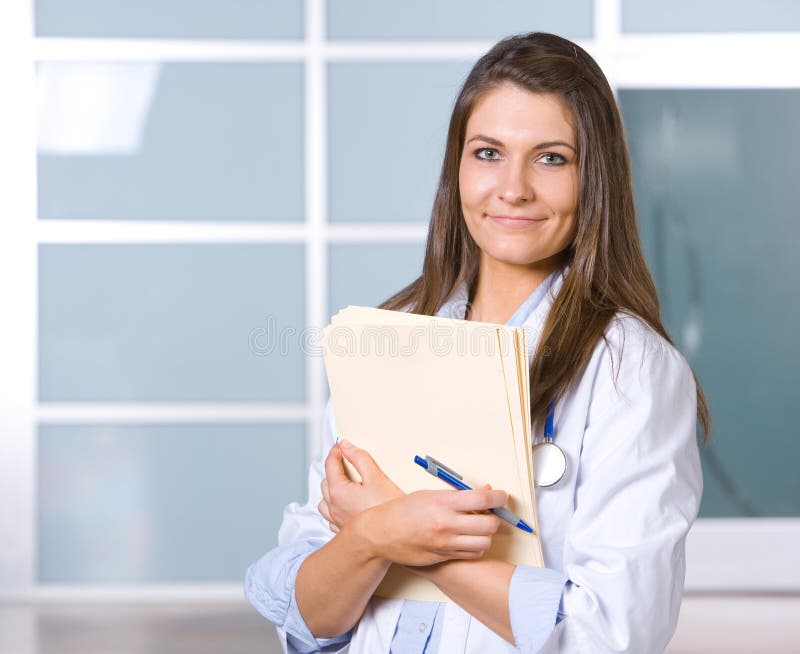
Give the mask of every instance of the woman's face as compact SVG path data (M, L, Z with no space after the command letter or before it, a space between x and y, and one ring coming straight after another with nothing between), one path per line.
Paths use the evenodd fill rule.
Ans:
M559 255L573 240L576 230L576 214L579 186L575 132L570 111L558 97L551 94L533 93L507 83L486 92L476 103L468 120L459 173L461 204L468 230L481 251L481 266L511 265L546 271L555 268Z

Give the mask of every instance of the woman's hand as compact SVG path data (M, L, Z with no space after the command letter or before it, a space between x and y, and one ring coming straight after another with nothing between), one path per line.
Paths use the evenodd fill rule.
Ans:
M437 491L418 491L407 495L386 476L367 452L344 440L333 447L325 462L326 478L321 485L323 499L317 507L336 533L347 524L374 557L410 566L424 566L454 559L479 559L491 546L492 538L500 526L500 519L492 513L483 513L489 509L505 505L508 499L507 492L486 488L468 491L445 490ZM362 482L354 482L348 477L344 464L344 459L351 463L362 478Z
M323 499L318 505L319 511L329 523L331 529L336 532L355 515L374 506L402 496L402 490L391 481L378 466L368 452L344 440L332 448L325 462L326 477L321 483ZM350 479L344 465L344 458L353 465L361 478L362 482L355 482Z
M482 557L491 546L492 538L502 522L496 515L489 513L475 513L505 505L508 498L507 493L497 490L481 489L466 491L447 490L435 491L416 491L367 510L353 518L352 528L373 555L399 564L411 566L426 566L455 559L475 560Z

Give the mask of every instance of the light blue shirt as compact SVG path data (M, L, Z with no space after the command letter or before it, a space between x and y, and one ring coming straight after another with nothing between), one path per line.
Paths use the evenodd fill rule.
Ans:
M245 590L249 600L262 614L287 632L287 649L302 654L320 651L337 651L350 640L351 631L335 638L315 639L306 625L297 607L294 596L294 586L299 567L308 555L323 545L323 542L301 542L274 549L248 570ZM512 580L509 600L512 623L526 626L531 633L523 636L524 640L534 640L540 637L538 632L551 629L558 620L559 601L566 578L553 570L543 577L541 569L518 565ZM443 608L441 603L405 600L391 644L391 654L417 654L438 652L442 629L442 621L436 618ZM531 293L506 323L511 326L522 326L550 289L555 273L553 273ZM436 314L441 317L463 319L468 299L466 286L462 285ZM541 615L541 620L531 619Z

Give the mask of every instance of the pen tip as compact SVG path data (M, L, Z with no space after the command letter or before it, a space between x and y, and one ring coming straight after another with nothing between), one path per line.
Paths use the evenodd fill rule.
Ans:
M521 520L517 523L517 527L518 527L525 531L529 533L534 533L532 528L526 523L522 520Z

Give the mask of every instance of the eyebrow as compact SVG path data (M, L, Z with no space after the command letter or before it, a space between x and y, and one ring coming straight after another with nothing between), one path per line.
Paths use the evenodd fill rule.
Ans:
M554 140L552 141L548 141L537 144L533 149L537 150L557 146L564 146L576 152L576 148L572 145L562 140ZM467 143L477 140L483 141L495 146L502 147L504 144L500 141L491 137L480 134L478 134L469 139Z

